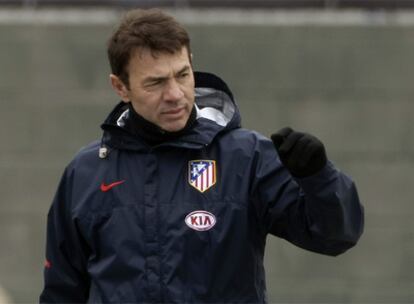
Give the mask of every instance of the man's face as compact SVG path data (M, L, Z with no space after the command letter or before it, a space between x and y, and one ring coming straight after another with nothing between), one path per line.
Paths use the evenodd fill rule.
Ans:
M114 88L125 102L131 102L135 111L147 120L157 125L165 131L173 132L178 131L184 128L190 115L194 102L194 80L192 68L187 50L184 46L180 51L173 54L165 53L159 53L154 57L150 50L146 49L138 49L133 53L128 66L129 76L129 89L123 84L117 76L111 74L111 80Z

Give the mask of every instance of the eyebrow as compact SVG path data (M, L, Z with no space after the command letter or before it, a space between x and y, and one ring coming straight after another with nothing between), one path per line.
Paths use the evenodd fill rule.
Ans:
M160 76L162 77L153 76L149 76L143 81L146 83L148 83L158 81L164 81L168 79L170 77L166 77ZM179 75L185 72L190 70L190 66L188 65L186 65L176 73L175 73L174 77L175 76Z
M189 65L185 65L182 69L177 72L176 75L179 75L190 70L190 66Z

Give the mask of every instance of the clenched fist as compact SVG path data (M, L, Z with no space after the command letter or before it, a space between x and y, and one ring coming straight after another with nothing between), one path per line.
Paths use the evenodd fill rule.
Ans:
M294 177L306 177L314 174L321 170L327 164L327 157L323 143L317 138L309 134L295 131L288 127L286 127L271 135L271 138L275 147L279 154L281 161Z

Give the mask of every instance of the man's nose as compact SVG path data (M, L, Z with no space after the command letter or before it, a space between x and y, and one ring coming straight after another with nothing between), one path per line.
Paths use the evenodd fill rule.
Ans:
M183 98L184 97L184 93L180 86L177 82L176 80L171 80L167 85L165 88L164 95L164 99L168 101L177 101Z

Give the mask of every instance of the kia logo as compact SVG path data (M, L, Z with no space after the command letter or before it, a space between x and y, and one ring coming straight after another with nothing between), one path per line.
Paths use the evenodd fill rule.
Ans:
M186 225L192 229L196 230L197 231L206 231L211 229L216 223L216 219L214 215L206 211L194 211L192 212L186 216L185 221Z

